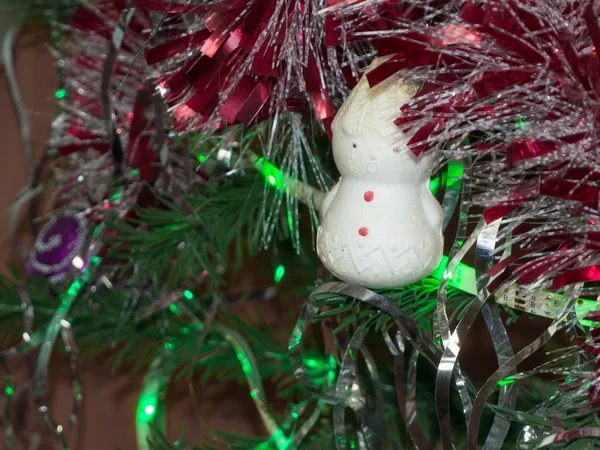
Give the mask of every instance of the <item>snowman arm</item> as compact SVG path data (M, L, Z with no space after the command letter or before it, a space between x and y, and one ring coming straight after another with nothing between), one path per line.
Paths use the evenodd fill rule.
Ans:
M339 189L339 187L341 183L341 177L340 180L334 186L326 195L322 202L321 211L322 216L324 216L327 212L331 205Z

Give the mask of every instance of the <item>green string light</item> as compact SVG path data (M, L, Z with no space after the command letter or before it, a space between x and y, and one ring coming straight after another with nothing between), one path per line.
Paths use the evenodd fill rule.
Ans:
M254 166L270 185L278 189L285 188L284 177L281 171L275 166L269 162L262 156L255 161Z
M192 292L188 290L185 290L183 294L186 299L190 300L194 298L194 296Z
M162 352L152 363L145 377L139 397L136 409L136 432L138 447L139 450L150 450L150 445L149 441L154 428L165 432L166 422L165 397L165 393L172 373L173 367L169 360L171 352Z
M56 91L55 94L56 99L60 100L64 99L67 95L67 93L66 89L60 89Z
M275 283L279 284L282 280L285 274L285 267L281 264L277 266L277 267L274 274L274 279Z
M436 195L439 187L439 178L437 177L430 180L429 188L433 195Z
M518 380L513 376L509 376L498 382L498 385L501 387L512 384Z
M476 279L475 270L471 267L460 262L448 278L448 285L456 288L473 295L477 295L476 284ZM435 279L440 280L443 278L448 262L448 257L443 255L441 262L435 270L430 276Z

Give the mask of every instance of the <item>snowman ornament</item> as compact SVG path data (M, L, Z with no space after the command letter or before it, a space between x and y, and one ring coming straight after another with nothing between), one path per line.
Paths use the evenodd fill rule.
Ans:
M364 76L337 114L332 125L334 159L341 175L340 180L324 198L321 210L322 218L317 237L317 252L325 267L341 280L373 289L400 287L413 283L432 273L441 261L443 246L442 224L444 213L429 188L430 177L435 163L435 154L429 152L417 156L406 146L410 136L404 134L394 123L401 106L410 100L416 91L415 86L405 84L395 76L371 89L367 80Z

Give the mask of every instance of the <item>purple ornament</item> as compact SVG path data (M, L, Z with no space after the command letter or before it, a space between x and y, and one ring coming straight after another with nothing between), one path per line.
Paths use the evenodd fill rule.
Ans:
M86 264L81 255L83 245L84 245L87 227L87 222L82 208L67 210L64 214L53 217L43 228L37 238L30 259L30 272L39 273L54 282L62 281L73 266L77 269L83 270Z

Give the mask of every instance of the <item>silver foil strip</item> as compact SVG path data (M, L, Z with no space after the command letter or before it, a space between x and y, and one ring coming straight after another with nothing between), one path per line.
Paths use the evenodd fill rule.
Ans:
M346 428L345 411L348 406L355 412L358 424L358 448L377 448L377 441L386 442L391 449L397 448L395 444L387 441L383 428L382 416L370 414L367 408L364 390L358 379L357 355L369 330L369 323L366 322L354 333L344 352L335 391L336 399L333 415L333 428L337 450L346 450L350 441L346 436ZM373 380L374 384L380 380Z
M563 313L553 321L551 325L535 340L502 365L489 377L479 391L474 403L472 419L468 429L468 443L469 449L477 449L478 431L482 413L488 398L496 388L499 382L509 374L515 371L518 364L519 364L549 341L563 324L561 323L571 314L576 298L578 297L582 287L582 282L570 288L572 292L568 295L569 299Z
M408 341L431 363L439 358L440 354L439 349L431 338L425 333L414 319L389 300L381 295L362 287L341 282L331 282L320 286L311 293L310 298L320 294L329 293L333 293L338 294L361 301L378 310L382 311L392 317L396 323L402 330Z
M135 13L135 9L131 7L132 1L128 0L128 6L121 15L118 23L114 29L104 64L101 79L101 89L100 93L103 117L105 124L107 136L110 136L110 144L114 166L115 175L122 173L122 165L124 161L124 153L121 141L115 123L116 118L112 108L112 101L110 91L110 85L118 53L122 45L126 30Z
M486 283L485 288L478 290L478 294L466 311L451 336L443 353L437 372L435 394L436 410L438 417L443 450L449 450L453 448L450 421L450 388L453 374L462 345L478 313L492 294L488 292ZM479 246L481 252L486 251L490 252L489 256L480 255L485 258L492 258L496 238L501 220L483 226L476 236L473 231L472 237L477 236L478 243L482 242ZM451 262L455 261L462 252L462 248ZM451 273L452 269L449 262L447 272Z
M493 296L482 308L482 313L496 352L499 366L507 362L514 354L508 335ZM480 235L477 241L475 265L476 279L476 288L478 292L486 290L491 278L486 274L494 264L493 257L501 221L497 221L495 227L490 226L489 231ZM503 416L496 414L482 450L501 450L510 427L510 420ZM516 404L518 388L516 384L508 384L500 388L499 405L506 409L514 410Z
M462 177L459 177L450 179L450 170L451 164L460 164L464 167L465 163L456 161L449 161L446 172L446 182L444 196L441 204L444 217L442 231L446 230L454 214L456 207L461 196L461 192L463 189L463 182Z
M97 266L101 262L100 258L92 258L100 249L99 237L105 225L98 225L86 245L87 253L82 259L90 259L88 266L78 277L73 280L66 293L61 298L60 304L45 331L37 358L33 380L33 398L45 423L64 449L69 449L64 428L56 424L51 417L45 394L45 390L48 376L49 364L56 341L64 326L71 310L88 284Z
M553 434L542 439L538 447L538 449L546 448L556 443L575 439L588 438L600 438L600 427L581 427L583 428L574 429L558 433Z
M71 325L66 319L60 322L61 328L61 334L65 348L69 356L69 363L72 379L73 403L72 412L69 418L69 423L72 431L77 422L78 414L81 408L83 397L81 386L79 356L79 352L73 333Z
M61 330L63 321L65 321L78 296L76 295L65 295L57 311L51 320L48 326L38 356L33 381L33 398L37 405L38 412L40 413L46 425L64 449L68 449L68 441L62 426L56 424L51 416L45 394L47 380L50 360L56 341Z
M312 304L312 298L317 295L329 293L338 294L359 300L389 315L400 329L406 338L432 366L436 366L436 362L439 358L439 350L431 339L418 325L411 317L386 298L362 287L340 282L325 283L313 291L302 309L298 320L291 334L288 347L290 361L294 375L307 389L320 399L330 404L336 404L337 398L332 389L319 387L310 377L302 356L302 344L303 336L310 326L313 318L318 313L318 309Z
M434 448L428 441L418 421L416 405L416 371L419 352L414 350L409 363L409 368L407 377L407 381L405 384L405 373L404 360L406 347L401 333L399 330L396 334L395 345L387 332L383 333L384 339L394 359L394 376L396 392L396 396L400 412L412 441L415 446L418 450L430 450Z
M9 220L9 232L12 244L26 262L28 255L27 249L18 236L18 223L22 206L30 197L33 193L31 191L33 183L34 173L34 158L32 146L32 140L30 123L27 109L20 90L14 63L14 54L13 52L16 40L21 30L21 25L17 21L7 32L2 43L2 59L8 83L13 104L16 110L18 118L25 162L27 169L27 181L25 187L19 194L20 198L12 208Z
M455 239L449 255L449 262L439 285L436 303L436 319L434 322L433 336L439 335L443 348L446 348L451 336L447 307L447 292L448 280L457 265L474 243L474 239L467 239L467 231L471 193L471 187L470 183L461 184L462 190L461 194L462 200L459 211L459 220ZM454 371L456 379L455 384L458 390L467 423L470 419L472 407L471 397L468 391L466 379L457 361ZM472 233L472 236L476 236L482 227L482 222ZM444 209L444 222L446 222L448 212ZM462 166L467 165L469 160L465 159Z
M321 415L326 404L324 401L318 399L315 409L309 417L296 432L293 437L292 443L290 447L291 449L297 448L304 439L309 433L321 416ZM301 414L301 412L297 412L297 414Z
M434 449L428 441L422 428L418 421L417 412L416 387L417 387L417 366L419 354L418 351L414 350L409 361L409 369L407 374L406 393L406 424L413 441L419 450L425 450Z
M305 303L290 337L288 345L288 351L290 362L294 375L305 388L319 399L328 404L334 404L335 400L331 386L322 389L314 383L308 373L308 369L304 363L302 355L302 344L303 336L310 326L313 317L318 313L318 309L312 303L309 297L309 301ZM327 386L326 382L323 386Z
M382 421L385 413L385 406L382 389L382 385L377 368L375 360L365 344L360 346L360 352L364 360L371 379L371 384L374 391L374 410L377 420Z

